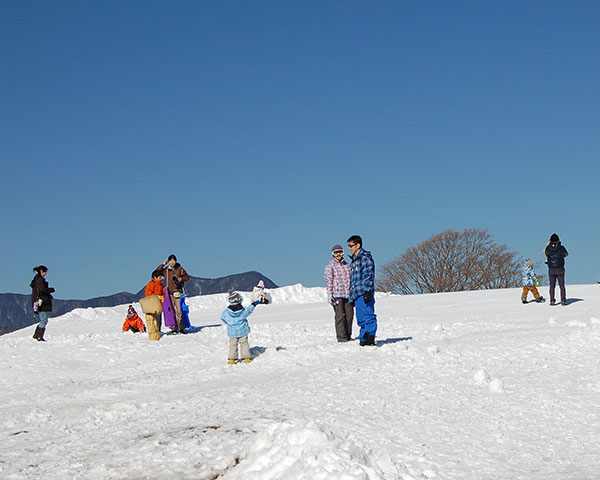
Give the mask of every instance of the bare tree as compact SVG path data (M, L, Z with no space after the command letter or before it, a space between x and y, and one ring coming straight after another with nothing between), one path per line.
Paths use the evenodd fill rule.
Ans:
M450 230L442 232L415 246L408 248L405 252L382 267L377 282L377 289L398 294L432 293L515 287L520 285L522 261L516 252L510 251L506 245L498 245L493 240L493 236L485 230L475 229L468 229L461 232Z

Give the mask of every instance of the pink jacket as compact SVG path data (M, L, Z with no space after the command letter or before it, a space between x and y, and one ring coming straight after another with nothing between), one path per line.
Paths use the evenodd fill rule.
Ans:
M350 285L351 267L344 260L338 261L334 258L332 258L325 268L324 274L326 286L328 293L332 294L334 298L348 298L350 291Z

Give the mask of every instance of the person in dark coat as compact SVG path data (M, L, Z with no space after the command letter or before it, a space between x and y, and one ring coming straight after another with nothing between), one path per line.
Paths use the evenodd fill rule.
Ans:
M556 305L555 292L556 281L558 281L561 295L561 304L566 306L567 302L565 283L565 259L568 255L568 251L566 249L561 243L558 235L554 232L551 236L548 244L544 250L547 258L546 262L548 266L550 305Z
M31 299L34 312L41 319L34 333L33 338L39 341L45 341L44 338L45 329L48 321L48 313L52 311L52 300L53 298L51 294L55 292L55 288L50 288L45 278L47 274L48 269L45 265L41 265L34 268L33 270L36 274L29 286L32 288L32 295Z

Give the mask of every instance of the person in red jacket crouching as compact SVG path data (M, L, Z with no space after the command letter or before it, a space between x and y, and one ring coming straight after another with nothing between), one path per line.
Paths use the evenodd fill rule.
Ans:
M145 332L146 330L144 323L135 310L131 304L128 310L127 317L123 325L122 329L124 332L131 331L135 333L141 332Z

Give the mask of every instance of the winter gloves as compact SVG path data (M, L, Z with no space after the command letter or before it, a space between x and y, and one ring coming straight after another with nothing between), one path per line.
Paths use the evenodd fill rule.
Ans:
M364 292L363 296L365 304L370 304L373 298L373 292Z

